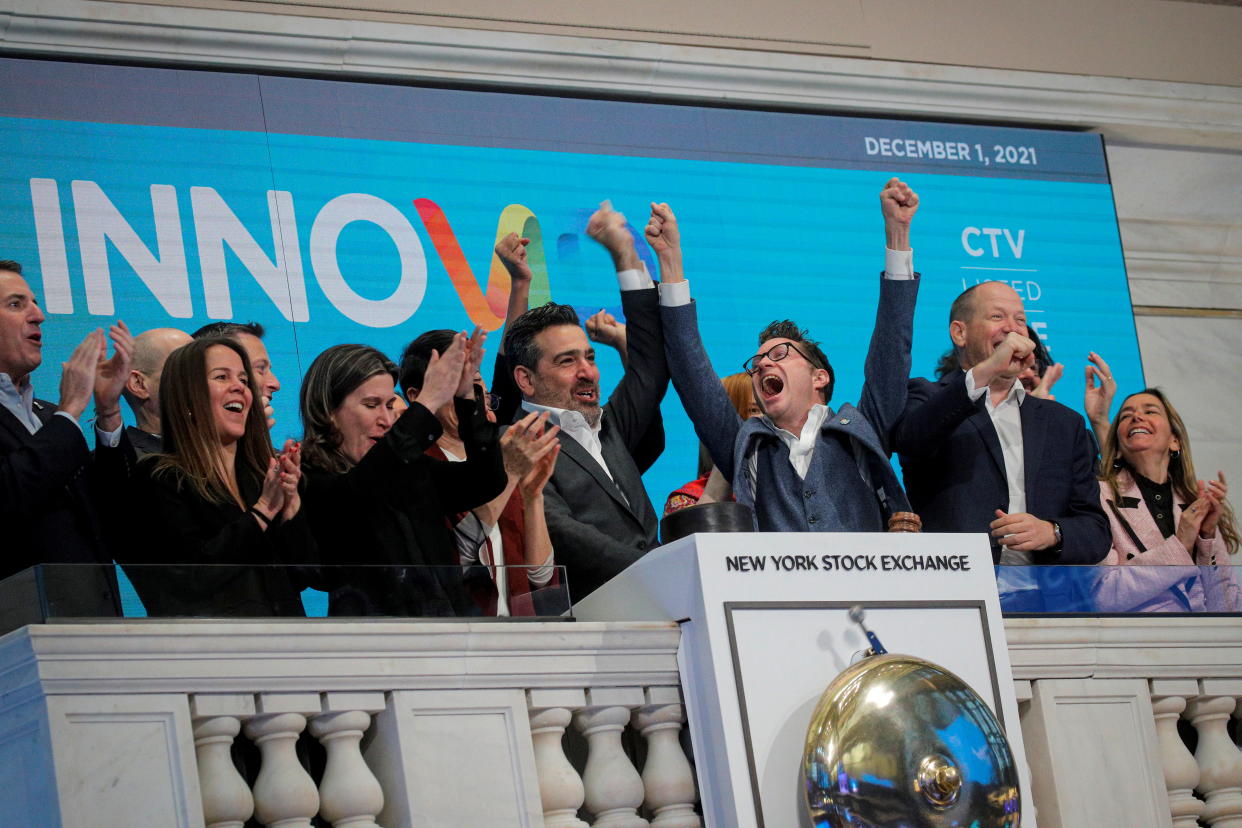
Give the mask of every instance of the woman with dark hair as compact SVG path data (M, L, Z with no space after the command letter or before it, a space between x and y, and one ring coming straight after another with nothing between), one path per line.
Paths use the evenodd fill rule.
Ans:
M1203 481L1196 479L1186 426L1162 390L1151 388L1127 396L1107 432L1100 435L1102 445L1100 497L1111 524L1113 545L1103 565L1169 565L1177 569L1128 574L1101 582L1100 608L1133 611L1237 610L1239 590L1230 565L1230 555L1238 550L1239 538L1232 509L1226 500L1227 485L1222 471L1217 480ZM1098 391L1088 381L1088 411L1100 408ZM1180 567L1221 567L1200 577ZM1096 372L1107 388L1107 365L1100 360ZM1102 403L1106 413L1111 399Z
M487 421L484 402L475 399L472 381L482 357L483 333L469 340L459 332L442 354L432 354L419 399L398 417L393 413L397 366L376 349L361 345L340 345L327 349L313 361L303 382L300 399L305 432L302 447L307 477L307 512L325 564L384 565L384 570L324 569L322 578L330 592L329 615L455 616L472 613L462 587L452 534L444 517L484 504L501 493L507 483L495 426ZM452 402L466 456L464 463L449 463L424 454L443 431L434 411Z
M251 368L245 350L231 339L209 337L191 342L170 354L162 371L160 404L164 452L145 457L135 466L128 497L142 509L142 533L128 533L123 563L162 565L125 567L150 616L275 616L304 614L297 587L282 564L303 562L312 555L313 543L301 515L299 448L290 440L278 457L273 455L263 414L250 385ZM168 564L210 564L226 566L184 568Z

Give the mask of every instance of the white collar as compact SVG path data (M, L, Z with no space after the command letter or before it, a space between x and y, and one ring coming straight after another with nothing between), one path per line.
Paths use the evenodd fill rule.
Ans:
M523 408L534 413L548 412L550 422L554 425L558 425L564 430L571 433L579 433L588 432L597 436L602 426L602 418L593 426L580 411L541 405L525 399L522 404Z

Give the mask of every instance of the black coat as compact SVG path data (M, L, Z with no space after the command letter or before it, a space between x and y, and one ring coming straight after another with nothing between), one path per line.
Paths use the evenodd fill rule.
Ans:
M0 580L37 564L111 564L93 502L101 465L123 462L118 449L102 449L93 457L80 428L64 416L54 416L55 405L35 399L32 409L43 425L34 435L8 410L0 406L0 519L5 537L0 547ZM46 594L44 599L58 605L47 607L52 614L66 616L117 615L119 604L112 570L98 568L76 571L62 569L60 577L43 582L50 590L54 579L56 595Z
M438 419L421 404L411 404L385 436L353 468L339 474L306 463L307 484L303 508L317 541L322 563L332 565L321 570L318 586L330 592L329 615L449 616L471 614L473 607L462 588L460 568L448 517L484 504L499 495L507 483L495 426L487 422L481 401L455 400L461 438L467 452L466 462L452 463L424 455L443 432Z
M315 559L314 543L302 513L285 523L278 518L265 530L254 516L233 502L218 503L204 499L173 473L154 474L158 456L141 459L133 469L126 495L130 505L126 512L132 525L128 549L116 552L151 617L237 617L302 616L300 575L289 566L311 562ZM260 481L238 480L242 500L249 505L259 498Z
M55 407L50 403L35 400L35 412L44 426L33 435L6 409L0 406L0 520L3 524L5 537L0 563L0 579L38 563L102 563L108 561L90 496L92 455L80 429L66 418L54 415Z

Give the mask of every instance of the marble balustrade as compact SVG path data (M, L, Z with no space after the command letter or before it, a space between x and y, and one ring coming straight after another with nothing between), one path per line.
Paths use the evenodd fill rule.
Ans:
M363 826L544 825L555 828L634 826L698 828L693 757L684 749L686 712L677 670L678 629L673 624L348 622L326 621L65 624L28 627L0 638L0 759L10 774L0 796L0 825L240 827L252 816L267 825L290 826ZM1242 692L1242 622L1237 617L1007 618L1006 629L1039 826L1242 826L1242 752L1238 745ZM299 743L323 746L311 777L298 755ZM232 756L238 744L251 750L244 778Z

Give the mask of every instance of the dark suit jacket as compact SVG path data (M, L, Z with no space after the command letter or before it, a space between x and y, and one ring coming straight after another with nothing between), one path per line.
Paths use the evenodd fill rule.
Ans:
M921 515L925 531L935 532L988 532L996 509L1008 510L1008 490L1000 441L982 400L972 402L966 393L965 372L959 371L936 383L920 378L910 379L906 411L895 432L895 447L900 456L907 493L915 511ZM1094 473L1094 455L1082 416L1063 405L1027 395L1020 408L1025 474L1026 511L1042 519L1058 521L1064 538L1061 553L1035 552L1035 563L1094 564L1103 559L1110 549L1109 525L1100 505ZM994 557L999 547L993 542Z
M129 445L132 449L137 459L152 454L162 453L162 440L160 436L142 430L134 426L126 426L124 431Z
M265 531L254 517L233 502L219 503L205 500L171 473L155 474L156 457L146 457L133 468L127 494L129 519L141 529L135 534L132 524L126 549L118 549L118 560L122 563L150 617L252 617L305 615L300 598L300 577L286 566L304 563L314 555L314 544L302 513L286 524L279 519ZM239 480L243 503L257 501L260 487L256 481Z
M92 456L81 430L65 417L54 416L55 405L35 400L35 413L45 425L33 435L6 409L0 406L0 522L3 526L4 541L0 548L0 580L38 563L105 563L111 561L105 551L90 496Z
M448 517L488 502L502 492L507 482L494 426L486 421L481 403L458 400L456 410L467 459L459 464L434 459L424 454L443 432L438 419L420 404L411 405L384 437L357 464L342 474L307 465L303 469L309 480L303 506L318 544L321 562L350 569L324 568L319 587L330 592L329 615L447 616L477 614L462 588L460 568ZM383 569L364 569L381 564Z
M657 544L658 519L645 490L636 458L666 392L669 378L660 323L657 290L653 289L622 291L623 309L626 317L629 366L603 410L600 436L602 451L612 479L576 440L560 432L561 451L553 476L545 488L545 514L557 564L565 566L571 600L580 600L617 574Z

